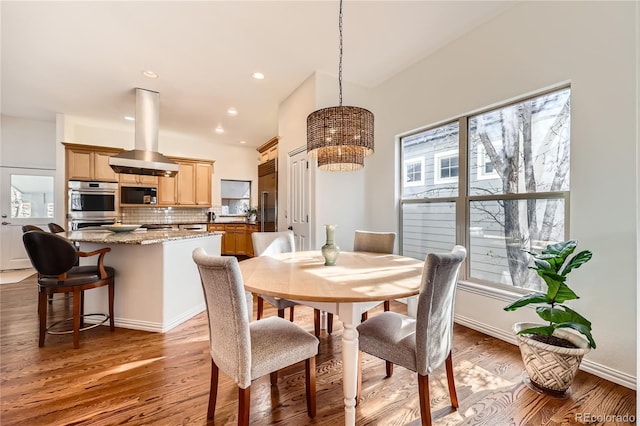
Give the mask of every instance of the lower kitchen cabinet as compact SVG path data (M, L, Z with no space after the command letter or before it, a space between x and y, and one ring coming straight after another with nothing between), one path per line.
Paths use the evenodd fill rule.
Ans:
M222 254L227 255L243 255L253 257L254 255L251 233L258 231L258 226L253 224L244 224L230 223L228 224L208 224L208 231L224 231L225 233L222 237Z

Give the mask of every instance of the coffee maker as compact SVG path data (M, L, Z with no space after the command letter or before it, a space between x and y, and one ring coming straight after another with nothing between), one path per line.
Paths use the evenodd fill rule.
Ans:
M207 214L207 220L210 224L211 223L215 222L216 218L217 217L215 212L213 211L208 211Z

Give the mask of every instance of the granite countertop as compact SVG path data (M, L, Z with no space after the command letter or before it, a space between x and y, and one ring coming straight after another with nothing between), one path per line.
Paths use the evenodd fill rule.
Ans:
M186 239L200 238L215 235L221 235L225 232L213 231L215 232L199 232L195 231L166 229L160 230L138 230L130 232L123 232L117 233L102 229L98 230L86 230L72 231L59 234L70 240L76 242L84 242L106 244L132 244L143 245L168 242Z

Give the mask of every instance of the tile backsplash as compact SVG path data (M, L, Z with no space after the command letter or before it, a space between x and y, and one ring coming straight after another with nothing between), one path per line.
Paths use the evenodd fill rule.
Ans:
M187 208L165 207L146 207L142 208L130 207L123 207L120 211L120 220L125 224L156 224L203 223L207 222L207 212L211 209L207 208Z

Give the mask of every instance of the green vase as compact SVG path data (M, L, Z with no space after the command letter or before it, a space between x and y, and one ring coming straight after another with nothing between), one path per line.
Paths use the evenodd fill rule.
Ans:
M325 266L335 266L337 258L340 252L340 250L338 246L334 244L334 237L336 225L325 225L326 235L326 244L323 245L321 249L322 254L325 260Z

